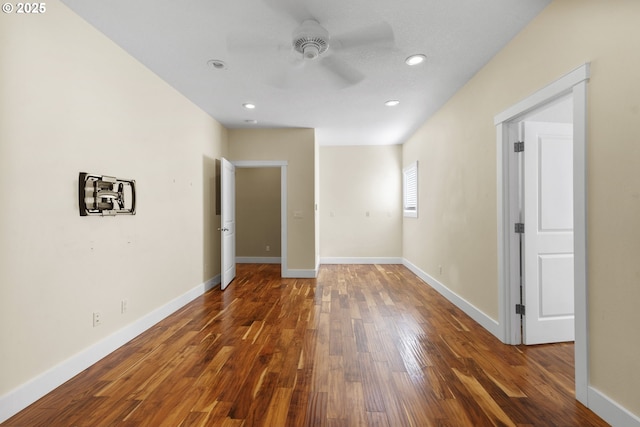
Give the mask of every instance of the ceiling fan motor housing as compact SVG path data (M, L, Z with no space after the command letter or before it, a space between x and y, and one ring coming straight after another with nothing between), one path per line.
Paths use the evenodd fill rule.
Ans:
M296 51L302 54L305 59L313 60L326 51L329 46L329 32L321 26L316 20L306 20L293 32L293 46Z

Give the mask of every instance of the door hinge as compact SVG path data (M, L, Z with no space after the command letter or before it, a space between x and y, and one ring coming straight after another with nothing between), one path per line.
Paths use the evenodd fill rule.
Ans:
M525 315L525 306L522 304L516 304L515 306L515 310L516 314L523 315Z
M519 233L520 234L524 233L524 223L515 223L515 233Z
M514 142L514 152L523 152L524 150L524 142L520 141L516 142Z

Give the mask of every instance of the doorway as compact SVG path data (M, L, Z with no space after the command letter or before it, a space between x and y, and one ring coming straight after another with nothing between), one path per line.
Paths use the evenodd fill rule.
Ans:
M288 227L287 204L287 173L288 161L271 161L267 160L263 161L231 161L236 169L257 168L261 169L266 168L278 168L280 172L280 234L279 249L280 255L279 259L281 267L281 277L291 277L288 268L288 255L287 246Z
M236 263L281 264L281 189L280 168L255 168L237 168L236 173L236 225L237 229L236 238Z
M497 133L497 162L498 254L499 321L503 342L510 344L519 344L522 340L519 314L515 311L520 303L520 237L515 228L520 221L520 209L518 199L520 194L519 159L514 149L514 142L518 142L520 127L519 123L535 111L539 111L564 97L571 96L573 108L573 148L572 152L573 168L573 258L575 325L575 374L576 398L588 407L588 344L587 321L586 226L586 84L590 76L589 63L576 69L494 117Z

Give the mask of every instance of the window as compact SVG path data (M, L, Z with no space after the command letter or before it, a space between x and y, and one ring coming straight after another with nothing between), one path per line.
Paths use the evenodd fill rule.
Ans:
M418 217L418 162L415 161L403 169L403 213L405 217Z

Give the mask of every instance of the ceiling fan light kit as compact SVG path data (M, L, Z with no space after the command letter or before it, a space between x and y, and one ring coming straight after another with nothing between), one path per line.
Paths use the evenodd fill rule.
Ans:
M293 43L294 50L302 54L305 59L312 60L316 59L328 49L329 45L329 32L324 28L315 20L305 20L293 33Z

